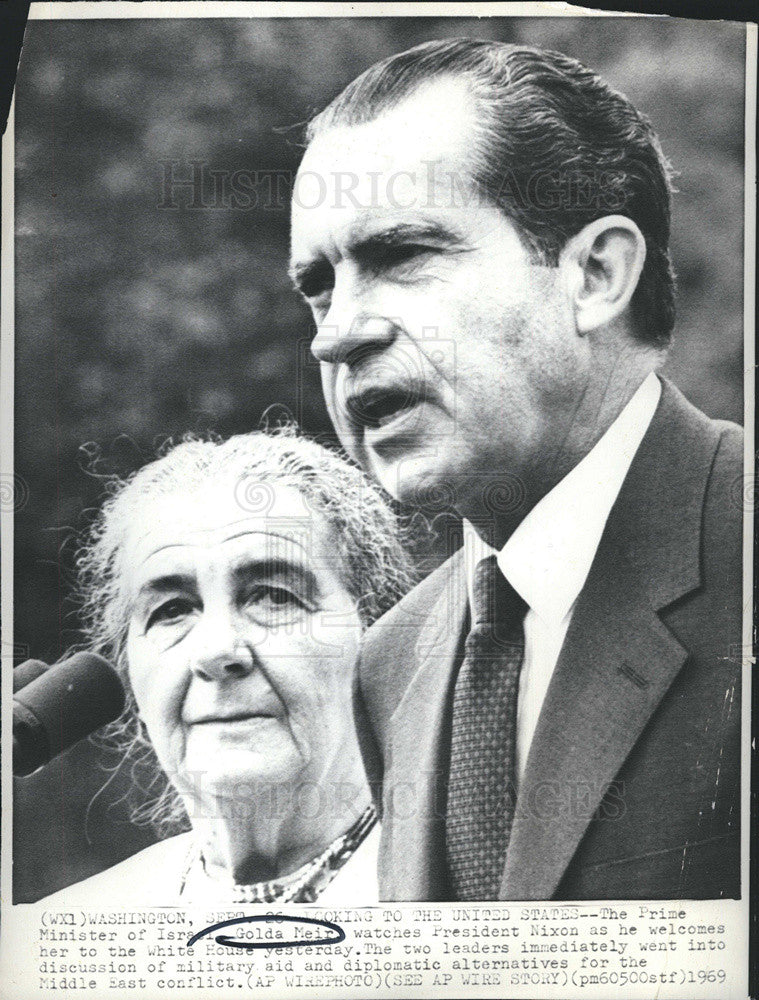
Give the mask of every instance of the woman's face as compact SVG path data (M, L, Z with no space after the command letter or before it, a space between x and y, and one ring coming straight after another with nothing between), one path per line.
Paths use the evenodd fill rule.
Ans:
M131 606L127 645L129 674L139 711L163 768L180 792L200 802L262 794L262 787L311 783L322 789L342 774L353 773L358 752L351 711L351 675L361 629L355 603L341 582L334 546L323 518L309 509L295 488L265 484L271 501L265 516L250 514L238 483L212 482L198 490L164 497L150 505L131 532L125 550L125 581Z

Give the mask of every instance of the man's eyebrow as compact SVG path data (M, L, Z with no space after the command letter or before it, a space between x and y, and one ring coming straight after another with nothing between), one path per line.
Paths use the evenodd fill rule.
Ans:
M376 247L387 247L400 246L415 242L429 240L440 243L451 244L461 242L461 237L451 228L436 221L430 220L415 222L400 222L358 237L348 243L349 250L355 254L365 249L372 249Z
M462 239L456 231L435 221L423 221L421 222L400 222L378 230L354 237L347 242L346 251L360 261L365 260L370 261L377 252L418 242L429 241L448 246L461 245ZM297 289L303 294L307 296L332 286L333 280L333 269L326 257L319 256L309 261L292 263L289 270L290 276Z
M445 248L461 246L464 241L453 229L434 221L402 222L355 237L347 242L346 250L358 263L370 266L382 263L387 251L412 246L416 244L433 244L438 247Z

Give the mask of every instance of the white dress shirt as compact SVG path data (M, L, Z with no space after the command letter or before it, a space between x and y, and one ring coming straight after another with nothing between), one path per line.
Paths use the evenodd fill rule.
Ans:
M586 580L610 512L657 407L661 393L661 384L654 373L649 374L614 422L587 455L530 511L497 555L500 570L529 606L524 620L525 650L519 683L517 714L517 780L521 780L542 705L579 595ZM474 569L480 560L497 551L483 541L469 522L464 521L464 551L470 607L473 603Z

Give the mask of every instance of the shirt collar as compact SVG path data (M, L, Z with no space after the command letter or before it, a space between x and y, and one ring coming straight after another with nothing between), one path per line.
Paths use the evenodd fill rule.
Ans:
M587 455L531 510L499 552L483 541L469 522L464 520L464 555L470 606L473 599L474 568L481 559L496 553L500 570L533 611L548 624L561 622L571 611L584 584L593 561L608 517L657 407L661 393L661 383L652 371L646 378L616 419Z

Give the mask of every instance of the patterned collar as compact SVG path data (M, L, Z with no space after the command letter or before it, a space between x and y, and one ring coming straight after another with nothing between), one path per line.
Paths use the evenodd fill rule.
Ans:
M281 902L310 903L315 901L368 835L378 820L375 807L371 804L351 827L328 846L326 850L294 872L278 879L246 885L225 882L208 874L200 845L193 845L186 862L180 888L180 895L192 898L212 895L223 896L227 903L266 903Z

